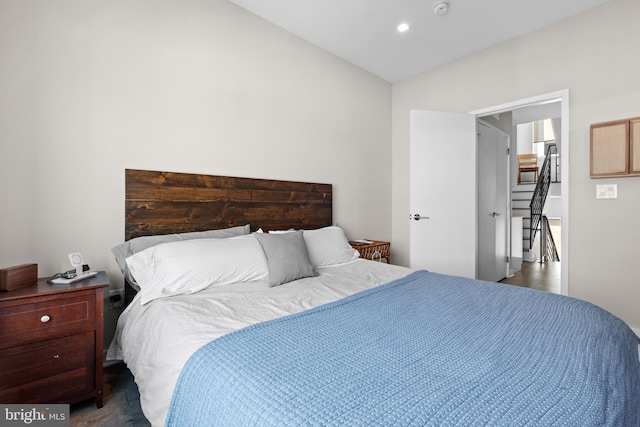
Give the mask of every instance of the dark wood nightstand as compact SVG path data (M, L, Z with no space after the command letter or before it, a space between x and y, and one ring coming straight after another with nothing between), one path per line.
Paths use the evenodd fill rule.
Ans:
M356 241L349 241L350 245L355 249L359 251L361 258L372 260L380 261L383 259L385 259L387 263L390 263L390 242L381 241L377 241L366 239L373 243L364 243Z
M45 277L36 284L8 292L0 292L0 403L61 403L70 404L94 398L98 409L103 405L102 361L103 357L103 288L110 285L105 272L99 272L96 276L68 285L50 285Z

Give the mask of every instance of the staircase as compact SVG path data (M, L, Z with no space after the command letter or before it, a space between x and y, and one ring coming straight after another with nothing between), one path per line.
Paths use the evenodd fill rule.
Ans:
M519 184L515 187L512 188L511 196L512 202L512 216L518 216L523 217L522 228L523 226L523 259L530 261L536 258L534 254L529 254L530 250L533 251L531 242L530 241L530 226L531 222L530 211L530 205L536 186L535 182L530 184Z
M550 261L559 261L558 253L555 244L547 219L543 212L550 186L553 182L557 182L558 175L557 168L558 163L557 148L555 144L551 144L547 148L544 162L541 168L537 183L525 184L518 184L512 191L512 216L521 216L523 220L523 261L534 261L536 257L534 251L535 235L540 231L542 235L540 262ZM555 178L552 182L553 172L552 163L555 164Z

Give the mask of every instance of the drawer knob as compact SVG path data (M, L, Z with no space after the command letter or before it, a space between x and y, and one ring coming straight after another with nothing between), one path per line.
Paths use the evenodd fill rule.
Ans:
M51 317L47 315L43 315L40 320L42 323L46 323L50 321L51 319Z

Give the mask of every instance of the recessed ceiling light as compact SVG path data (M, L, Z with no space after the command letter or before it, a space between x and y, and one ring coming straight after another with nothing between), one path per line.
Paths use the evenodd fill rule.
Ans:
M397 30L402 33L403 33L409 30L410 29L410 25L407 23L403 22L397 26Z

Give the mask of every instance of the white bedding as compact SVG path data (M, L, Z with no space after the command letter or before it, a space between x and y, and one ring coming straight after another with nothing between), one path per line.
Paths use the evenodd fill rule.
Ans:
M171 400L174 387L180 372L189 357L204 344L227 333L250 325L306 310L394 280L410 273L408 268L358 259L346 265L318 269L320 276L301 279L271 288L266 281L242 283L209 288L195 294L181 295L154 301L143 306L138 295L120 317L115 337L110 346L107 356L107 360L123 360L133 374L141 395L141 403L144 414L154 426L163 426Z

